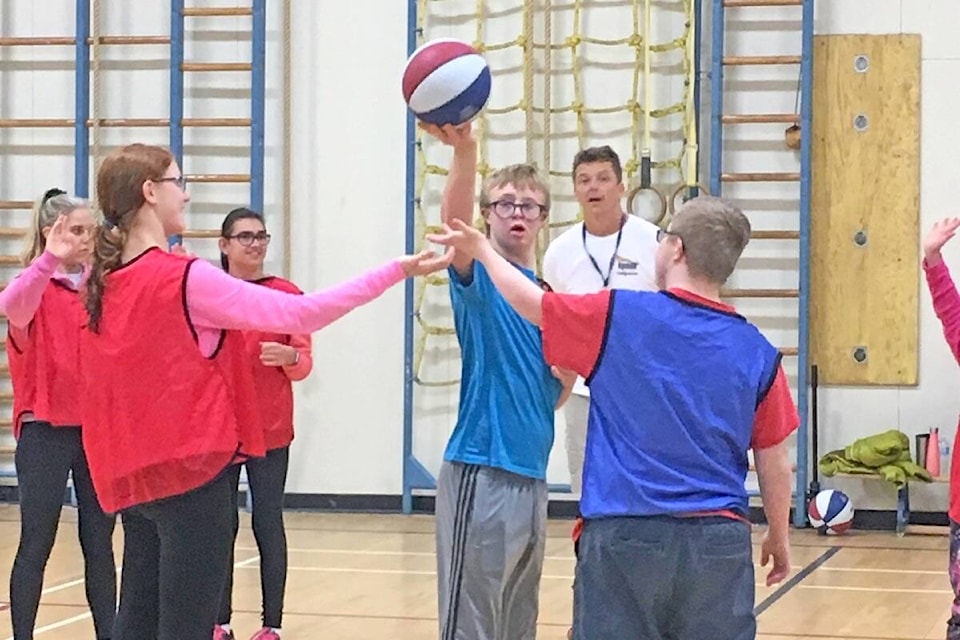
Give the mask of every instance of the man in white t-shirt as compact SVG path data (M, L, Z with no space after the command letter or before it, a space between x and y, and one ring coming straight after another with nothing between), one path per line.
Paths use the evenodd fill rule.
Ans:
M656 290L655 259L658 226L624 212L621 203L625 188L622 179L622 169L619 157L609 146L586 148L574 156L573 173L575 195L583 211L584 222L577 224L555 239L547 248L543 263L543 279L557 292L578 294L595 292L605 288L640 290ZM579 498L581 484L589 405L589 391L583 379L578 379L564 408L566 427L566 445L572 493Z

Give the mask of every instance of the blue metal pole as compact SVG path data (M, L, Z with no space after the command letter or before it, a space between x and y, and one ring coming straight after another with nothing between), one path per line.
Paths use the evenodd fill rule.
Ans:
M170 150L182 169L183 153L183 129L182 124L184 108L184 76L182 68L184 60L184 0L171 0L170 66Z
M412 449L413 429L413 388L415 371L413 370L414 328L414 280L407 278L405 285L404 345L404 406L403 429L402 500L403 513L408 514L412 512L412 477L413 453ZM408 109L406 127L406 212L405 251L412 254L415 244L415 231L416 195L415 191L416 173L416 126L413 114ZM408 0L407 18L408 22L407 50L409 56L416 49L418 40L417 11L417 0Z
M90 48L88 42L90 34L90 0L76 0L75 49L75 167L74 190L75 195L85 198L89 197L89 136L88 121L90 114Z
M722 125L724 85L723 81L724 71L723 62L725 22L723 0L714 0L711 17L712 25L711 120L711 150L710 190L712 195L721 196L721 182L723 151L723 136Z
M809 397L808 382L809 356L808 352L809 340L810 237L811 207L811 168L812 120L814 0L804 0L802 7L801 96L800 118L801 122L801 140L800 221L798 327L798 409L800 420L797 441L797 481L794 526L803 527L806 522L805 496L808 474Z
M169 127L170 139L170 150L183 172L183 130L182 125L184 106L184 78L182 66L184 59L184 0L171 0L170 60L170 123ZM168 239L170 245L179 244L183 241L181 236L173 236Z
M265 83L266 33L265 0L253 0L252 65L251 150L251 164L250 205L253 210L263 213L264 209L265 101Z
M702 148L701 114L702 54L702 21L703 17L702 0L694 0L694 62L694 110L695 126L698 148L698 160L696 164L696 174L693 178L694 185L699 185L701 169L700 165L699 148ZM691 197L697 197L699 190L698 186L694 186Z

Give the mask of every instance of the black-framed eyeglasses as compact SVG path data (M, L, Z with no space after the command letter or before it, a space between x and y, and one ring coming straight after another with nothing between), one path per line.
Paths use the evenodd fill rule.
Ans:
M668 230L658 228L656 238L657 243L661 242L668 236L674 236L678 238L682 241L682 236L675 232Z
M271 234L264 232L243 231L229 236L223 236L227 239L235 239L243 246L249 247L253 245L254 243L262 245L268 245L271 238Z
M547 210L545 206L535 202L523 201L525 202L518 202L506 200L500 200L489 203L488 208L501 219L507 219L514 216L516 211L519 210L524 218L530 220L535 220L542 216Z
M181 191L185 191L187 184L187 180L186 176L181 175L176 177L169 177L161 178L153 180L155 182L171 182L175 184L179 187Z

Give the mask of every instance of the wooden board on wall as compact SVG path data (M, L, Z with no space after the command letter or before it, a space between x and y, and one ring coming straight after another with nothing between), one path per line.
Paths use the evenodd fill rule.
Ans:
M821 383L837 385L916 385L918 376L920 259L919 252L920 121L921 36L920 35L825 35L814 38L811 234L810 363L818 365Z

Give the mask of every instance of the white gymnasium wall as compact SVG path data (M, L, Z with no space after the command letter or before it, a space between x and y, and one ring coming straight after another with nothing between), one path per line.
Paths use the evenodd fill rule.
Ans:
M960 5L948 0L903 1L897 0L845 0L841 2L817 2L816 34L920 33L922 37L921 228L924 233L939 218L955 214L949 186L953 177L952 152L959 139L953 123L955 98L948 79L960 69L960 47L947 26L960 18ZM855 439L892 428L904 431L913 443L913 435L935 426L952 439L960 406L957 396L957 365L946 347L924 283L920 299L920 374L918 387L820 388L820 453L848 445ZM731 32L728 53L750 55L797 53L792 32L798 12L796 8L728 9ZM727 112L791 112L796 96L796 69L736 69L729 77L738 91L725 97ZM727 166L733 171L793 171L789 155L782 152L782 125L729 127ZM753 220L756 228L785 228L793 213L781 210L773 201L786 202L797 193L795 185L730 185L724 192L758 214ZM741 286L792 286L784 277L797 253L778 242L754 242L746 254L747 265L754 259L772 269L745 283L746 275L742 270L733 280ZM859 508L892 509L896 503L893 489L882 482L820 478L823 484L844 489ZM913 510L944 510L948 499L945 485L915 488L911 496ZM960 248L951 244L945 252L947 261L956 266ZM747 302L740 306L747 311L767 303ZM882 288L884 283L872 280L867 286ZM922 238L904 237L904 242L920 242ZM780 332L772 329L767 332L772 338Z
M921 154L920 226L924 235L936 219L956 215L956 201L951 185L955 180L955 150L960 142L960 134L954 124L956 116L956 94L952 87L952 80L960 70L960 45L949 25L960 19L960 4L946 0L846 0L842 2L822 2L817 17L817 33L917 33L922 35ZM824 390L821 397L823 447L837 448L859 437L890 428L899 428L910 436L936 426L952 440L960 406L957 366L944 341L939 323L933 313L928 290L923 282L920 299L920 362L919 385L915 387L867 389L841 388ZM892 508L895 503L892 490L878 482L844 481L835 484L845 489L858 504L874 508ZM944 510L947 503L946 486L916 488L911 493L911 507L916 510ZM957 271L960 267L960 246L952 242L944 252L946 261ZM904 242L920 242L921 238L905 238ZM942 473L949 474L949 467L942 467ZM872 286L883 287L882 282L874 282Z
M270 249L268 269L278 272L282 266L281 220L289 213L293 231L293 279L305 290L328 286L404 252L405 116L398 85L406 53L406 1L358 0L351 2L293 2L293 123L291 212L281 212L281 129L280 2L268 2L267 216L276 241ZM398 494L401 489L401 432L403 405L403 287L399 286L314 337L316 372L297 387L297 437L287 489L291 493ZM954 122L952 80L960 69L960 46L950 32L960 13L954 0L821 0L817 15L818 33L921 33L923 37L922 228L952 211L953 158L958 136ZM921 370L918 388L822 389L821 398L822 449L841 447L855 438L892 427L911 434L935 425L950 433L958 410L956 365L945 347L925 289L921 296ZM73 50L33 48L0 48L0 118L73 116ZM9 130L0 130L0 198L28 200L54 184L73 186L72 130ZM167 47L103 48L104 117L166 117L168 106ZM729 51L744 54L791 52L799 24L796 9L733 9ZM186 173L246 172L247 131L233 129L187 132ZM72 35L73 0L9 0L0 4L0 32L4 35ZM234 33L249 31L249 18L189 19L187 60L240 61L249 59L249 40ZM248 110L247 74L188 74L188 116L244 116ZM778 150L781 126L731 129L730 169L788 169L791 155ZM169 2L103 0L104 34L167 34ZM425 415L418 440L418 454L433 471L454 416L455 389L418 397ZM765 90L728 100L728 110L790 111L795 97L795 68L753 76ZM752 247L748 260L768 271L738 274L737 286L791 286L796 250L769 243ZM214 229L227 209L247 201L246 185L192 185L191 225ZM728 190L758 212L757 228L779 228L791 221L791 210L774 203L795 198L795 185ZM524 144L509 139L524 125L523 117L502 116L489 122L502 134L490 149L491 165L524 159ZM594 16L584 30L605 37L623 32L626 19L606 2L583 2ZM892 508L893 492L877 482L841 482L859 507ZM756 304L744 310L769 319L771 339L787 345L795 329L785 319L793 312L779 303L774 310ZM521 31L502 0L490 3L488 41L509 40ZM629 140L620 124L595 118L588 144L609 143L629 157ZM166 143L165 130L103 130L105 148L131 140ZM457 376L455 345L432 347L436 377ZM914 509L943 509L947 497L941 487L914 491ZM550 482L567 481L561 419L549 472ZM571 137L551 147L554 169L567 170L577 142ZM677 2L653 3L662 20L656 36L673 35ZM430 34L474 38L467 21L450 20ZM431 10L468 14L475 2L431 2ZM517 79L495 88L494 100L504 104L516 99ZM26 212L0 212L0 226L24 226ZM570 5L556 3L555 39L571 28L562 15ZM599 82L584 101L605 104L612 89ZM445 166L449 155L429 144L424 150L431 162ZM213 241L191 241L194 251L215 258ZM569 99L569 88L554 80L554 105ZM431 177L424 198L437 198L443 180ZM560 195L558 216L572 216L570 196ZM446 302L445 289L431 293L438 316ZM567 178L556 177L551 185L557 193L569 194ZM663 132L657 142L673 151L677 138ZM946 259L960 265L960 247L951 246ZM15 241L0 240L6 254L19 249ZM557 117L553 131L569 129L572 123ZM491 63L509 66L506 52ZM554 67L565 64L564 55L555 54ZM13 460L6 456L0 462L9 471ZM671 89L657 87L658 95L670 96ZM16 272L4 266L3 280ZM678 123L663 125L679 133Z

